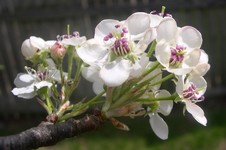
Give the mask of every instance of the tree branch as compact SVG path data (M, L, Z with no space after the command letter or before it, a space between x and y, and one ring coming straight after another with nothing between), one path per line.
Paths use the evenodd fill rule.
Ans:
M39 126L31 128L18 134L2 137L0 137L0 149L9 150L22 150L33 149L44 146L49 146L54 145L58 142L66 138L68 138L76 136L82 134L82 133L94 130L98 128L103 124L105 120L103 118L100 113L97 113L93 115L86 116L79 120L72 119L72 118L64 122L56 124L54 124L47 122L42 122Z

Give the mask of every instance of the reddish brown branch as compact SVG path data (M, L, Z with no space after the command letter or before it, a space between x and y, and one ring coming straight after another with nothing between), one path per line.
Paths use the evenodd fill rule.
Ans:
M50 146L55 144L63 139L73 137L88 131L94 130L100 127L104 122L104 120L100 114L96 114L94 115L86 116L79 120L71 119L68 120L62 123L54 124L52 124L44 122L39 125L39 126L31 128L18 134L9 136L1 137L0 138L0 149L7 150L26 150L33 149L44 146Z

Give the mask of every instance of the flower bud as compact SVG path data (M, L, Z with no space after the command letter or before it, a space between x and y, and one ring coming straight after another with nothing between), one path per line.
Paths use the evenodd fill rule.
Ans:
M50 51L51 55L52 58L57 59L62 59L64 56L66 52L66 49L61 42L57 42L51 47Z
M33 56L33 55L41 50L45 47L45 41L41 38L33 36L29 37L31 38L25 40L22 44L21 49L21 51L24 57L29 58Z

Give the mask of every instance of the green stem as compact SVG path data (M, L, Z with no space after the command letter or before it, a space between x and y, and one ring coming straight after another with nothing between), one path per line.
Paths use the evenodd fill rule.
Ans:
M160 75L161 74L163 73L161 72L157 74L146 80L142 82L136 86L137 89L141 89L143 87L148 84L148 82L152 81L154 79Z
M141 98L136 101L143 102L157 101L171 100L175 100L178 96L178 95L176 92L174 93L170 96L166 97L154 98Z
M130 91L128 92L123 95L117 100L114 102L116 103L114 103L110 106L109 110L119 107L124 104L125 104L128 99L132 96L131 92Z
M67 93L67 98L69 98L78 85L79 83L80 76L82 64L82 60L79 58L75 56L74 56L76 63L76 72L75 76L73 80L73 84L69 87L71 88L66 89L68 90Z
M68 23L67 28L67 35L70 35L70 25Z
M67 51L68 53L68 79L71 79L72 65L73 67L72 61L73 63L73 56L74 46L69 46Z
M162 6L161 13L163 17L165 12L166 7L164 6Z
M151 84L150 86L154 86L162 83L174 77L175 75L174 74L170 74L166 76L160 80L156 82Z
M40 99L38 97L37 99L41 106L43 106L45 110L46 110L48 114L51 114L52 113L48 106Z
M151 45L150 49L148 50L147 57L151 57L152 53L153 53L157 43L156 40L154 40Z
M51 97L46 96L46 102L48 109L48 110L51 114L53 111L53 104L50 98Z
M85 102L84 107L86 107L93 104L93 103L101 97L102 97L105 92L106 91L103 91L96 96L90 100L86 103Z
M152 67L147 70L142 76L141 78L143 78L147 75L153 71L158 67L160 66L160 64L157 60L152 66Z
M106 100L102 108L102 112L103 110L104 112L108 110L110 108L112 101L113 91L113 87L107 87Z
M59 68L61 80L61 84L64 85L64 80L63 73L62 60L61 60L59 64Z
M70 108L69 106L68 110L72 110L72 112L66 114L60 117L59 122L70 118L80 114L84 111L82 110L84 110L91 105L95 104L99 104L101 102L96 102L96 100L97 100L106 92L104 91L103 91L96 96L87 102L87 103L79 105L75 105L72 107Z

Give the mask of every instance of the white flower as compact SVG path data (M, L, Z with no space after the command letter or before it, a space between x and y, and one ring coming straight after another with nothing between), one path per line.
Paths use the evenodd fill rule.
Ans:
M27 39L22 43L21 50L22 53L25 58L29 58L33 56L35 54L42 50L47 49L52 46L55 42L56 41L44 41L42 38L38 37L32 36L28 39Z
M203 49L202 51L201 49L201 54L200 59L198 63L193 69L190 74L193 75L195 75L204 76L210 68L210 64L208 62L209 58L208 60L208 56Z
M158 113L160 113L164 115L165 116L169 115L173 107L173 101L169 100L165 100L163 101L159 101L158 104L158 108L155 110L150 110L153 112L149 113L149 118L150 116L149 122L155 134L160 138L164 140L168 138L168 134L169 132L168 127L165 121L160 117ZM170 96L170 93L168 91L164 90L159 90L155 96L157 98L162 97L166 97Z
M40 81L35 75L29 74L19 73L16 78L15 77L14 84L17 86L12 91L13 94L18 96L19 97L26 99L30 99L34 97L36 95L36 91L44 87L46 87L50 88L52 85L53 84L47 81Z
M28 73L19 73L16 77L14 81L14 84L17 86L12 91L13 94L25 99L30 99L34 97L37 93L36 92L40 89L44 87L48 87L49 89L52 85L52 82L61 82L60 73L60 71L55 68L55 64L52 59L47 59L46 61L48 65L48 67L44 69L38 69L38 71L36 71L33 69L28 67L24 68L26 69ZM67 74L65 73L63 73L63 74L66 80L67 77Z
M195 67L198 63L200 58L201 52L200 48L202 43L202 37L199 31L194 28L190 26L185 26L181 28L178 28L176 22L173 18L168 18L163 19L157 28L157 42L155 54L157 59L167 70L168 71L177 75L181 75L186 74L192 71L193 67Z
M91 66L98 66L99 70L98 71L98 75L101 80L108 86L113 87L118 86L125 82L129 78L132 67L144 52L150 42L153 40L152 35L152 31L150 28L150 19L147 13L134 13L124 21L120 21L109 19L101 21L97 26L95 30L95 34L94 39L90 40L77 49L77 53L83 61Z
M176 90L182 101L183 102L185 103L186 109L194 118L197 121L205 126L206 126L207 120L202 109L197 105L196 106L196 102L203 101L204 99L204 98L203 94L205 93L207 86L207 84L205 80L202 76L197 76L189 76L185 81L185 77L183 76L179 76L178 81L176 86Z

